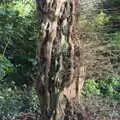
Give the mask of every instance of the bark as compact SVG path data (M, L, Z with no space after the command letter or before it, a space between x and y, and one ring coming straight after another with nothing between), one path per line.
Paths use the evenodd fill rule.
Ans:
M74 59L75 55L74 52L75 52L74 48L75 46L73 40L71 39L72 35L75 18L75 0L36 0L37 5L37 9L39 20L40 27L39 38L37 45L37 57L39 68L38 78L36 81L36 90L40 100L40 104L41 114L45 116L50 120L59 120L64 118L64 109L66 104L65 103L69 101L77 95L77 91L76 88L78 88L78 84L76 84L76 79L74 79L75 65L74 67L75 62ZM79 66L77 66L78 73L78 77L79 75ZM73 92L73 94L70 93Z

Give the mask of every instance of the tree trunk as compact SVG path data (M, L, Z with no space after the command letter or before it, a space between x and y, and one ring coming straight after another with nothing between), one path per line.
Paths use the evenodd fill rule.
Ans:
M75 0L36 0L37 5L37 9L39 20L40 27L39 38L37 45L37 57L39 68L39 73L38 78L36 81L36 90L39 97L40 103L41 114L45 116L50 120L60 120L64 118L64 110L66 103L67 102L76 96L76 89L78 85L75 80L74 77L75 68L74 67L74 52L74 48L75 46L72 39L71 38L73 27L75 19Z

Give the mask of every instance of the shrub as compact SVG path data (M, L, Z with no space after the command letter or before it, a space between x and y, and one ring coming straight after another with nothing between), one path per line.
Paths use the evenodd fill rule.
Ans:
M35 92L35 90L33 90L27 89L22 91L16 88L16 91L14 88L14 90L10 88L6 88L8 87L4 88L4 86L2 90L1 88L0 97L0 117L2 120L6 120L11 119L18 115L19 113L23 112L27 112L32 110L33 113L37 108L38 106L38 101L37 96Z
M111 77L106 78L106 80L99 80L98 85L99 83L99 88L101 92L102 95L105 96L111 97L114 98L120 98L120 76L116 75Z
M116 75L115 75L111 77L110 76L105 79L105 78L102 80L97 80L97 81L90 79L86 80L84 87L84 95L88 96L91 95L98 95L106 97L117 98L119 99L120 97L120 76Z
M0 80L1 80L8 74L12 72L13 72L14 68L12 64L7 58L2 55L0 55Z
M87 79L89 80L86 80L84 88L84 92L86 93L83 93L87 96L95 94L95 95L99 95L100 93L99 85L96 81L92 79Z

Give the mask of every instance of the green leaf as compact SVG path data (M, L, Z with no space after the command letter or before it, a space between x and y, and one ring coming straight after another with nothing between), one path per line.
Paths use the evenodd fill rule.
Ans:
M13 72L14 68L12 64L11 64L9 60L2 55L0 53L0 80L4 78L3 77L12 72Z

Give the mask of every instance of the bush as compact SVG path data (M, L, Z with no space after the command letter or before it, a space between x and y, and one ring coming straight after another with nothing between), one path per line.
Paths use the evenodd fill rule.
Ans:
M37 95L36 95L34 90L29 90L29 89L22 91L17 89L15 90L14 88L14 90L10 88L4 88L4 85L2 90L1 88L0 97L0 117L2 120L6 120L11 119L18 115L19 113L23 112L27 112L32 110L33 113L37 108L38 106L38 102Z
M106 80L99 80L98 85L99 83L99 88L101 92L102 95L104 96L108 96L114 98L120 98L120 76L116 75L111 77L106 78Z
M100 95L100 92L99 85L96 81L92 79L87 79L89 80L86 80L85 84L84 89L83 89L85 93L84 94L84 95L89 96L95 94L96 95Z
M0 80L1 80L7 75L12 72L13 72L14 68L13 65L7 58L0 54Z
M0 4L0 53L4 54L11 62L14 65L15 69L14 73L10 74L7 77L8 81L15 81L17 86L22 87L24 83L25 84L29 86L32 86L33 78L34 68L36 64L37 63L35 59L36 51L37 30L37 28L35 14L35 5L33 1L34 0L28 0L24 1L18 0L15 1L9 0L10 2L7 1ZM2 74L3 78L5 76L3 72L0 71L0 77Z
M84 89L84 95L88 96L91 95L98 95L106 97L116 98L119 99L120 97L120 76L116 75L114 75L116 76L108 77L104 80L100 80L94 81L96 80L89 79L85 82Z

